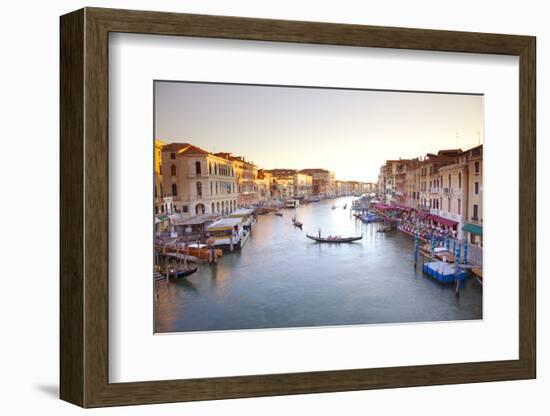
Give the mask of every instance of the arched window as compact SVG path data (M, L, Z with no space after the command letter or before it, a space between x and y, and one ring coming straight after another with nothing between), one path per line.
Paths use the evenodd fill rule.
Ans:
M210 193L212 196L213 192L213 182L210 182Z
M177 196L177 184L173 183L172 186L172 196Z
M200 197L202 197L202 184L199 180L199 182L197 182L196 187L197 195Z
M218 166L216 162L214 165L214 172L216 176L218 173Z
M458 177L458 188L462 188L462 176L461 172L459 172Z
M209 164L209 174L212 174L212 165L210 161Z
M205 212L205 206L201 203L199 204L197 204L195 208L196 214L204 214Z
M197 175L200 176L201 174L201 163L200 161L196 161L195 164L195 170Z
M172 164L171 167L171 176L176 176L176 165Z
M449 174L448 177L448 187L450 191L451 185L451 174Z
M212 202L211 207L211 212L214 213L215 211L215 204L216 203Z
M220 203L218 202L216 202L216 212L219 213L220 211Z

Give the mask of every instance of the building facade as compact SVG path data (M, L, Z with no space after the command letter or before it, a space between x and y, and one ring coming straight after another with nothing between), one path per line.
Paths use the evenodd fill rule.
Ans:
M260 169L257 174L256 183L256 187L258 195L258 199L262 202L268 202L272 200L271 188L272 182L272 175L268 172L264 170Z
M481 145L467 151L467 164L469 173L468 178L467 216L465 230L470 243L480 246L483 244L482 234L483 216L483 146Z
M311 175L303 173L296 172L294 175L294 198L302 199L306 199L313 195L313 179Z
M167 144L160 140L156 139L154 143L154 206L155 214L165 213L169 207L164 206L164 195L162 181L162 148Z
M208 213L227 214L237 209L237 200L238 194L236 172L232 162L188 143L174 143L163 146L162 151L162 164L163 170L162 181L165 197L171 198L173 209L185 216L193 216Z
M470 243L478 246L482 246L483 198L483 172L482 157L483 145L464 151L457 149L442 150L435 154L428 154L424 157L419 159L399 160L389 160L380 168L377 186L379 199L383 202L414 209L431 215L432 219L443 226L452 227L459 239L467 239Z
M258 191L256 186L257 172L258 171L257 166L253 163L245 160L244 156L234 156L230 153L216 153L215 155L232 162L236 176L238 193L237 204L240 207L250 206L251 204L255 204L259 202L259 198Z
M329 197L334 196L335 192L335 173L324 169L314 168L309 169L303 169L298 172L312 176L312 189L311 191L313 196L325 197Z

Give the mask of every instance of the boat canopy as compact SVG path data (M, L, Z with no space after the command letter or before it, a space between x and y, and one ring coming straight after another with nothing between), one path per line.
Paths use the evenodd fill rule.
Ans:
M469 232L475 235L479 235L480 236L483 234L482 229L482 227L478 225L469 223L466 223L462 228L463 231Z
M242 218L238 217L240 218L224 218L217 221L207 227L207 231L215 231L232 229L234 227L238 225L242 222Z

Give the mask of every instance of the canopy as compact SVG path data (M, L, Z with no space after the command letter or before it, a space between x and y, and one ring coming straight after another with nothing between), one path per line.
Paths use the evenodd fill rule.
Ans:
M251 215L254 211L254 209L251 209L241 208L239 209L238 209L229 214L229 217L234 217L232 218L247 216Z
M481 236L483 234L482 231L482 227L478 225L469 223L466 223L462 228L463 231L472 233L473 234Z
M219 218L219 214L200 214L186 219L176 224L177 225L187 226L198 225L202 224L206 222L215 220L215 219Z

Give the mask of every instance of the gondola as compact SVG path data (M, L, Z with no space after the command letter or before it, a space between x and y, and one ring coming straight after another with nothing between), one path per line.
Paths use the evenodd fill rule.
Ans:
M307 234L306 233L306 237L317 242L322 243L349 243L363 239L362 238L362 234L361 236L347 237L318 237Z
M277 212L276 211L275 215L278 216L282 217L283 215L283 213Z
M174 276L176 278L183 278L189 276L194 273L198 270L198 266L194 268L185 270L181 270L171 271L170 276Z

